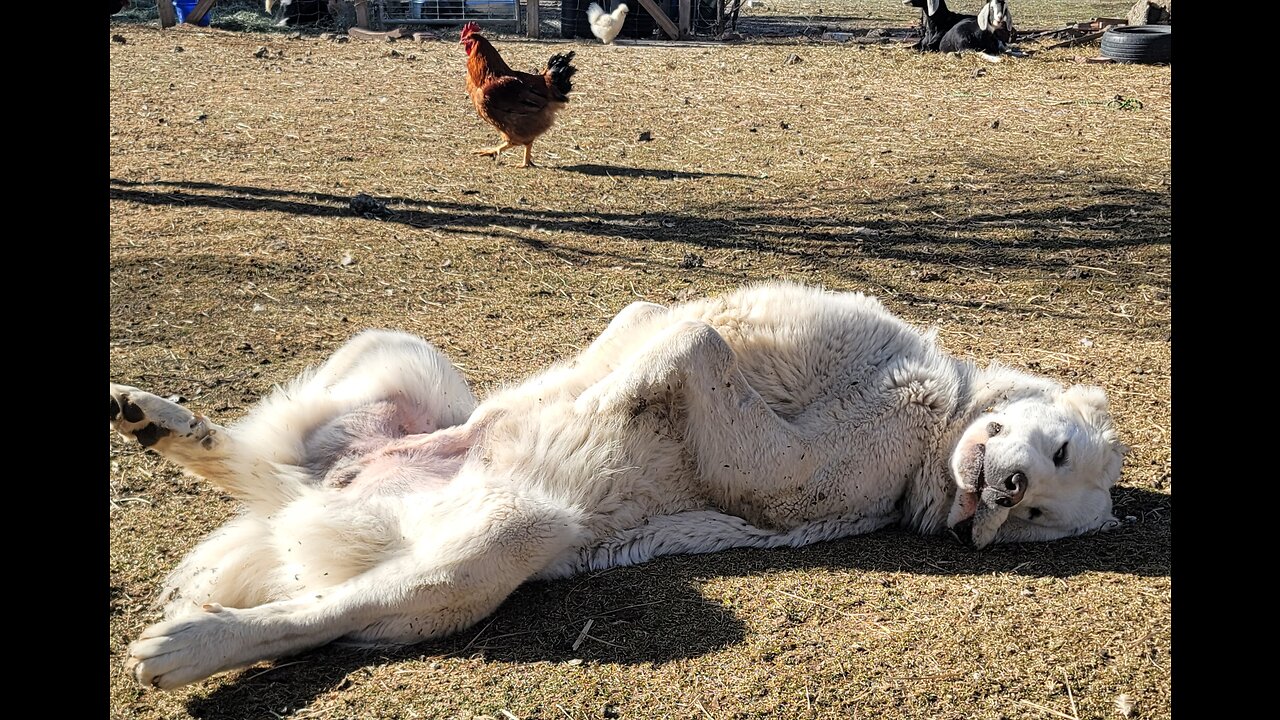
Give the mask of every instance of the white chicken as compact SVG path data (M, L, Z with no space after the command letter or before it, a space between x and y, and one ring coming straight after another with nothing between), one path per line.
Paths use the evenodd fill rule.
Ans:
M629 9L626 4L621 4L610 13L606 13L600 5L593 2L589 6L586 12L592 33L605 44L612 44L615 39L622 29L624 21Z

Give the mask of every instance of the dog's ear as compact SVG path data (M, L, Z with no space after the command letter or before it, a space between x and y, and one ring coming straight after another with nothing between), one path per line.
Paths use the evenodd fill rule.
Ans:
M1079 411L1086 421L1097 429L1103 442L1107 445L1107 455L1100 480L1104 487L1111 487L1117 482L1121 474L1124 459L1131 449L1119 440L1110 415L1107 397L1101 387L1089 385L1073 385L1063 392L1062 398Z
M1097 413L1106 413L1108 409L1108 401L1104 389L1098 386L1088 385L1072 385L1063 392L1063 397L1084 414Z

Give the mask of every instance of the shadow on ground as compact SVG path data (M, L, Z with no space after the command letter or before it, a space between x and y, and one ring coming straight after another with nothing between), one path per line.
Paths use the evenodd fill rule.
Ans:
M1031 578L1052 577L1065 578L1092 571L1167 578L1170 571L1170 497L1165 494L1128 487L1115 490L1115 514L1134 519L1117 531L1047 543L1014 544L972 553L945 537L923 537L895 529L799 549L730 551L708 555L669 557L636 567L620 568L564 580L526 583L487 620L451 639L390 650L330 646L265 667L250 668L208 695L187 701L191 715L207 720L265 717L264 707L301 709L320 695L344 686L350 674L362 668L393 662L448 657L474 657L497 662L565 662L578 657L588 662L631 664L663 663L708 654L745 641L745 624L730 609L705 599L698 588L710 578L754 576L819 569L884 572L980 578L1010 574ZM588 618L608 642L587 640L575 651L572 647Z
M111 199L155 206L201 206L252 212L275 212L314 217L363 217L369 221L454 233L493 234L495 226L537 226L545 230L625 240L692 244L703 248L740 249L787 255L828 267L852 250L870 257L916 263L978 263L990 267L1042 267L1046 273L1060 272L1069 266L1068 260L1045 259L1045 253L1088 247L1093 252L1170 244L1169 193L1135 188L1106 178L1079 176L1070 178L1037 176L1007 179L1025 194L1045 198L1046 206L1004 205L994 196L977 201L971 191L924 186L891 196L848 200L838 214L816 210L797 216L793 208L724 206L687 212L632 212L596 209L555 211L438 199L381 197L385 212L359 214L351 209L352 196L193 182L136 183L113 178L110 190ZM576 164L560 171L665 178L700 177L700 173ZM556 246L542 239L524 240L533 249L550 250ZM998 241L991 236L1004 231L1017 237ZM1032 184L1042 189L1034 193L1025 189Z

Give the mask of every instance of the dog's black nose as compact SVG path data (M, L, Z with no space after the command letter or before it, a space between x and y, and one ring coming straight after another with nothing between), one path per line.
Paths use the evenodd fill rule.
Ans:
M984 489L984 499L1006 508L1012 507L1021 502L1025 494L1028 482L1024 472L1015 472L997 484L991 485Z

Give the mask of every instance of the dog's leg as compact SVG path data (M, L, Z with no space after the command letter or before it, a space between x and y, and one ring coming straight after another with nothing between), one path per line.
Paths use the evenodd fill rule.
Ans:
M606 352L620 341L630 339L630 331L653 318L660 313L665 312L666 308L658 304L642 301L638 301L630 304L617 313L611 320L608 325L583 353L592 354Z
M370 330L350 340L317 369L305 373L257 403L243 420L225 428L175 403L126 385L111 384L111 427L251 505L270 511L295 497L300 487L313 482L344 453L344 449L364 440L431 431L463 422L475 407L475 399L458 370L441 353L424 340L402 333Z
M245 494L234 475L228 472L227 460L236 454L235 438L227 429L174 402L130 386L110 383L110 426L123 436L135 440L145 448L150 448L195 475L205 478L228 493L238 496Z
M421 422L437 427L449 427L464 422L477 404L462 375L447 357L432 345L419 337L396 331L370 330L355 336L330 356L314 375L295 385L296 394L325 397L355 407L373 400L396 399L398 403L422 413Z
M781 495L793 492L827 461L823 454L814 450L814 439L778 416L744 378L732 349L712 326L700 321L682 321L651 337L647 344L618 369L582 393L574 407L580 413L638 414L651 402L662 401L663 396L678 395L686 415L683 433L713 500L746 513L748 518L762 521L779 506L793 501ZM758 501L760 506L753 510L750 505Z
M638 565L666 555L708 553L737 548L765 549L802 546L824 541L869 533L890 526L899 520L896 515L879 517L860 515L840 516L807 523L788 531L782 531L756 527L740 517L708 510L688 512L649 518L644 525L624 531L604 542L564 557L537 575L539 579L561 578L584 572L594 572L618 566Z
M461 481L400 520L402 527L414 527L421 538L350 580L305 596L237 610L210 603L202 612L153 625L130 648L129 666L141 684L168 689L191 683L222 671L307 650L340 639L373 644L405 644L440 637L464 629L491 613L516 587L581 540L578 516L548 501L516 494L503 488Z
M270 528L258 516L250 514L234 518L201 541L168 576L155 602L161 608L165 620L201 612L202 605L216 603L229 607L249 607L280 598L284 587L279 558L270 545Z
M134 440L180 466L187 472L207 480L216 487L252 506L278 507L295 497L303 480L303 470L274 463L270 457L264 458L242 442L243 434L217 424L176 403L130 386L110 383L110 426L123 436Z

